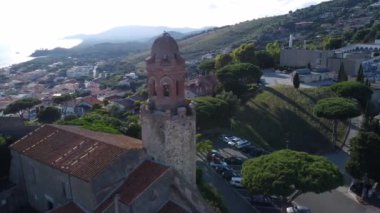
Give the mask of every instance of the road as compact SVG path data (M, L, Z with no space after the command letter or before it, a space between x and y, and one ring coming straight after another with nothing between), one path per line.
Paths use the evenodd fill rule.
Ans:
M379 213L380 210L375 207L362 205L356 202L350 193L347 192L347 187L341 187L331 192L327 192L320 194L311 193L307 193L302 195L296 199L296 203L300 205L309 207L313 213Z
M228 212L235 213L233 212L244 213L253 213L258 212L245 200L238 194L236 190L232 187L219 175L208 166L206 164L203 156L198 155L199 159L197 162L197 166L203 168L204 171L203 176L204 181L208 183L217 189L217 191L222 195L223 203L227 206Z
M346 172L344 168L349 156L346 152L340 150L338 151L324 156L337 165L340 170L344 175L345 179L345 185L329 192L319 194L311 193L302 194L301 196L296 199L296 203L302 206L306 206L310 208L313 212L320 213L318 212L325 213L379 213L380 209L373 206L359 204L355 199L353 194L348 191L348 186L351 181L351 177Z

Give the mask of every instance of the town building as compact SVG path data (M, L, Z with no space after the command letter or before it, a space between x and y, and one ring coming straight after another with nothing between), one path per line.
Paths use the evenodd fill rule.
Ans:
M376 52L380 52L380 41L376 39L375 43L369 44L355 44L344 47L339 49L333 50L318 50L296 49L291 48L282 50L280 56L280 65L295 68L306 68L315 69L324 68L336 74L337 74L342 64L343 64L345 71L349 77L355 77L358 71L361 64L366 61L371 60Z
M2 212L13 211L16 204L27 203L40 212L112 212L118 213L125 212L212 212L197 190L195 184L195 113L193 107L186 102L184 97L185 61L180 55L177 43L169 34L164 33L161 37L157 38L153 44L150 57L146 60L148 76L149 98L146 105L142 106L141 122L142 126L142 140L125 136L91 131L75 126L53 125L45 125L31 132L10 146L12 158L10 176L10 180L15 184L4 201L10 205L6 207L2 206Z

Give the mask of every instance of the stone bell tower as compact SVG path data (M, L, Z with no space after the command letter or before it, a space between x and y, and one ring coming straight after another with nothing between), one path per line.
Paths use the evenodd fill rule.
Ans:
M156 39L152 45L150 57L146 59L146 65L148 80L148 100L146 104L142 106L141 114L142 138L145 147L149 155L153 157L155 161L165 164L174 168L191 184L195 185L195 157L196 153L195 144L195 136L196 130L195 123L195 111L192 105L186 102L184 96L184 85L186 72L184 59L180 56L178 46L176 42L168 33L165 33Z

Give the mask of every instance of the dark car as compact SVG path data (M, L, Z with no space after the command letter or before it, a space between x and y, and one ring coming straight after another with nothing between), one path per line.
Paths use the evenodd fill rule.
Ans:
M243 158L232 156L234 157L229 157L224 159L225 162L229 165L242 165L244 161L244 159Z
M275 205L272 200L271 197L262 195L252 195L250 199L250 203L255 206L262 207L275 207Z
M260 148L255 148L257 149L252 149L249 153L250 156L253 157L258 157L262 155L269 154L269 152L265 150Z
M250 146L246 146L240 149L240 151L242 151L244 153L248 154L253 150L257 148L253 145L248 145Z
M231 177L240 177L240 174L238 172L231 170L227 170L223 172L222 173L223 178L227 180L228 181L229 181L233 178Z
M222 155L217 151L215 150L213 150L207 154L207 161L211 162L210 161L218 160L222 160L224 159Z

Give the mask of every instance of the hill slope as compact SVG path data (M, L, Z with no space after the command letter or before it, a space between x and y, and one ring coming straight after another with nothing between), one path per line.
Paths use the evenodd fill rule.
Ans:
M255 143L270 149L280 149L286 147L286 140L289 140L288 148L306 151L311 153L322 152L332 148L330 141L332 132L332 122L328 120L319 118L314 115L312 110L315 103L320 99L335 96L332 91L326 88L304 89L298 91L291 87L281 86L282 87L268 88L250 100L240 109L232 123L233 130L245 137L249 138ZM339 125L339 138L343 138L345 133L346 126L341 123Z

